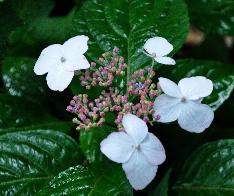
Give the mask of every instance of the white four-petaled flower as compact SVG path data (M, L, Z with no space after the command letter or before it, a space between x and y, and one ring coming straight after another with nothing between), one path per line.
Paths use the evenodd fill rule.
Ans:
M48 86L51 90L58 91L63 91L69 85L72 80L75 70L86 69L90 67L89 63L83 54L89 49L87 44L89 37L82 35L80 36L76 36L66 41L63 45L59 44L54 44L49 46L42 51L36 63L34 68L34 72L38 75L42 75L48 73L46 78Z
M197 77L184 78L179 81L178 85L168 79L164 78L159 78L159 84L162 90L166 94L163 94L156 98L154 105L155 115L160 115L160 119L157 121L165 123L170 122L177 120L180 126L184 129L190 132L200 133L209 127L214 118L214 113L212 109L207 105L201 103L202 99L203 98L211 94L213 89L213 85L212 81L202 76L195 76Z
M125 132L115 132L111 133L108 137L101 142L101 151L110 159L118 163L122 163L122 167L125 172L128 179L133 188L137 190L140 190L144 188L152 181L156 174L158 166L164 162L166 157L164 148L158 138L151 133L148 132L148 128L145 122L136 116L131 114L126 114L123 118L122 122L125 130Z
M148 39L144 45L144 50L146 51L146 55L151 56L149 57L154 58L155 61L162 64L171 65L175 65L175 60L171 58L166 56L167 55L173 50L173 45L168 42L165 38L161 37L155 37Z

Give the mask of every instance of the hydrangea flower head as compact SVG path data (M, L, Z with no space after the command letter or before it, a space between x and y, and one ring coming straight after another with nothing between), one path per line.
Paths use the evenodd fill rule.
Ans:
M179 81L178 85L168 79L164 78L159 78L159 84L162 90L166 94L162 94L156 98L154 105L155 115L160 115L160 119L157 121L165 123L170 122L177 120L180 126L184 129L190 132L200 133L209 127L214 118L214 113L212 109L207 105L201 103L202 98L210 95L213 89L213 85L212 81L202 76L195 76L197 77L184 78Z
M173 50L173 45L168 42L165 38L161 37L155 37L148 39L144 45L144 50L146 51L146 55L151 56L149 57L154 58L155 61L162 64L171 65L175 65L175 60L171 58L166 56L167 55Z
M156 174L159 165L164 162L166 157L164 148L158 138L151 133L148 132L148 128L145 122L136 116L131 114L126 114L123 118L122 122L125 131L115 132L111 133L108 137L101 142L101 151L110 159L118 163L122 163L122 167L125 172L128 179L131 184L135 190L140 190L146 187L154 178Z
M101 127L106 120L109 112L116 114L114 122L117 126L118 130L123 130L122 120L124 115L130 113L135 115L142 119L146 122L152 124L154 120L152 116L154 111L153 108L155 97L159 95L161 91L157 87L152 80L155 75L155 73L152 67L147 67L134 71L131 75L129 80L126 84L126 90L120 90L119 88L125 80L127 75L127 65L125 62L123 57L118 54L119 48L114 48L113 51L108 51L102 54L99 60L98 64L91 62L91 67L83 72L76 72L77 76L79 74L80 83L88 90L95 88L99 88L103 89L98 96L92 99L90 95L90 91L86 94L81 94L74 96L66 110L76 115L77 116L73 119L73 123L77 124L77 130L85 129L86 130L97 126Z
M76 36L66 41L63 45L59 44L54 44L49 46L42 51L36 63L34 68L34 72L38 75L42 75L48 73L46 78L48 86L51 90L58 91L63 91L69 85L72 80L75 70L86 69L90 67L90 65L86 58L83 54L89 49L87 44L89 37L82 35L80 36Z

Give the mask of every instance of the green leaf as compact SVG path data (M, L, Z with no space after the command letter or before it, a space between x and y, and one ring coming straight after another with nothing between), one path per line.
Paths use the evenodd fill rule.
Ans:
M13 10L9 1L1 2L0 0L0 27L1 25L0 32L0 58L2 57L5 52L8 41L8 37L12 30L14 30L20 23L20 21L17 16Z
M217 34L224 35L234 35L234 1L230 0L206 0L202 1L192 0L186 0L186 1L188 5L189 13L191 20L191 22L198 26L201 30L207 33Z
M233 65L226 64L214 61L198 60L184 59L186 60L178 60L176 66L172 68L167 68L164 70L166 74L165 75L172 79L174 81L178 81L183 78L185 77L198 76L204 76L208 78L212 81L214 85L214 89L211 95L208 97L204 99L204 104L205 103L209 104L212 108L214 110L218 109L223 103L224 101L228 99L232 92L234 87L234 69Z
M54 6L54 1L50 0L35 1L31 0L21 0L13 5L15 11L19 16L23 23L24 24L20 26L14 31L13 31L9 37L9 40L11 44L11 50L8 52L12 55L18 55L25 56L29 55L34 56L39 56L42 49L50 44L58 43L62 43L66 40L71 37L72 21L74 10L72 10L65 16L50 16L51 11Z
M41 108L45 108L56 116L56 115L65 120L68 114L65 110L68 103L68 97L71 96L69 90L62 93L58 93L51 90L47 87L45 76L37 76L33 70L36 60L35 58L26 57L22 57L6 56L3 62L3 80L5 88L10 95L15 96L21 97L31 102L41 105Z
M10 41L11 47L11 54L13 48L18 51L12 54L18 54L16 55L22 54L27 55L35 52L35 49L38 49L37 44L41 45L41 43L36 44L35 46L35 42L32 38L32 34L29 34L33 27L30 26L31 22L37 19L42 17L47 18L54 5L54 1L50 0L42 0L38 1L30 0L19 0L15 1L7 1L0 4L0 25L5 27L0 29L0 51L2 55L2 50L6 49L8 41ZM28 46L32 46L29 50ZM54 31L55 34L59 31ZM12 40L12 35L14 35Z
M33 195L45 184L61 171L80 162L81 156L77 143L71 138L63 133L59 132L46 130L36 131L32 131L25 132L11 133L0 136L0 195Z
M21 98L9 96L7 95L0 95L0 109L1 107L0 114L0 129L14 127L19 127L31 125L51 122L52 121L56 121L56 119L47 113L42 109L40 105L34 104L30 102L25 102L25 100Z
M12 132L25 132L33 130L51 130L63 132L68 134L70 132L71 128L74 125L70 122L63 122L57 121L55 122L44 123L42 124L34 125L23 127L17 128L19 127L15 128L0 129L0 135L1 135Z
M12 2L12 6L15 11L21 20L25 23L29 23L39 17L48 17L50 12L54 6L54 0L42 0L38 1L30 0L18 0L13 3Z
M174 54L182 45L187 35L188 29L188 21L186 5L184 4L183 0L147 0L143 1L139 0L130 1L122 0L111 0L107 1L103 0L90 0L85 2L83 7L75 14L73 22L73 34L84 34L89 35L90 38L88 54L94 61L104 51L112 50L115 46L119 47L131 68L131 70L138 68L144 64L151 62L150 58L143 54L142 48L146 40L154 36L162 36L168 39L174 45Z
M169 181L172 170L171 167L166 173L164 177L163 177L161 181L152 192L149 193L149 196L168 196L169 185Z
M33 68L35 64L36 60L32 58L26 57L11 57L9 56L4 59L3 66L3 79L4 85L8 93L13 96L17 96L26 98L31 101L35 102L35 101L40 103L48 98L46 95L48 92L48 88L46 85L45 79L40 76L35 76L37 75L33 72Z
M23 43L27 44L28 47L39 46L38 48L43 45L50 44L59 43L63 43L66 39L70 38L70 32L72 28L72 20L74 12L72 10L67 16L57 17L38 17L33 19L29 24L19 27L16 31L11 34L10 39L10 40L12 44Z
M110 126L103 125L102 127L96 127L86 130L80 130L80 145L81 149L85 155L89 162L95 162L102 161L104 157L100 150L100 144L103 139L110 133L116 130L116 129Z
M224 195L226 196L234 194L234 163L233 165L234 157L234 140L222 140L209 143L202 146L194 152L186 162L174 187L174 191L175 190L181 195L186 195L213 196L215 195L220 196Z
M84 167L79 165L68 169L62 172L52 180L50 181L49 185L40 191L38 195L80 195L97 196L122 195L129 196L133 195L131 187L126 178L120 165L114 164L109 164L107 165L102 165L102 167ZM95 170L99 170L98 174L94 169Z

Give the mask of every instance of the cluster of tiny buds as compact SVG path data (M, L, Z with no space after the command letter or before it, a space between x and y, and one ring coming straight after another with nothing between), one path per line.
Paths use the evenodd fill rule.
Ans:
M93 101L89 101L88 99L88 95L86 94L81 94L72 98L74 99L70 101L70 105L65 109L69 112L74 113L78 116L75 118L73 118L73 123L77 124L77 130L84 129L89 129L96 126L102 126L102 125L105 121L105 113L109 111L108 107L110 103L109 97L107 96L101 96Z
M147 68L138 70L133 73L129 82L127 85L129 100L133 100L130 102L124 103L122 112L119 112L117 116L116 123L120 131L121 130L123 129L121 122L124 114L126 113L130 113L134 114L140 118L141 118L146 122L152 124L154 120L159 120L160 116L159 115L155 116L153 116L154 112L153 108L155 97L160 95L161 91L160 90L156 84L152 82L152 80L155 75L155 73L151 67ZM133 101L137 99L136 103Z
M127 66L124 62L124 58L122 56L118 56L118 52L119 50L118 48L114 48L113 52L106 52L99 58L99 62L100 66L98 67L96 63L94 62L91 63L91 68L85 71L85 73L80 72L80 79L81 85L86 87L86 89L90 89L93 86L99 86L106 87L111 86L116 75L117 76L122 76L126 75L126 70Z
M128 93L142 97L142 99L148 95L151 100L160 94L160 90L156 88L158 86L154 83L152 83L152 80L155 75L155 73L151 67L147 68L145 69L147 70L142 69L138 70L133 73L130 81L128 84Z
M118 57L118 48L114 48L112 53L108 52L104 53L99 59L103 66L97 67L95 63L92 63L92 68L84 73L80 78L82 85L89 89L93 86L97 86L106 87L97 98L92 101L90 101L87 94L81 94L74 97L67 109L67 111L78 115L72 120L77 126L77 130L84 129L89 129L96 126L102 126L104 122L108 121L107 118L109 112L115 113L116 118L114 121L120 131L123 130L122 123L123 116L128 113L134 114L148 123L152 124L156 120L160 119L159 115L154 116L154 112L153 108L155 97L161 94L159 85L154 84L152 80L155 75L155 73L151 67L135 71L127 84L126 92L120 91L117 87L113 87L112 83L116 76L125 75L127 65L124 62L123 57ZM107 123L113 123L112 121Z
M113 112L117 114L115 122L119 130L123 130L122 123L122 119L125 113L131 113L136 115L141 118L146 122L153 123L149 120L153 113L153 102L149 100L145 99L141 99L139 103L134 104L133 102L128 101L128 95L121 95L117 88L110 88L110 92L103 91L100 96L93 101L89 101L87 94L81 94L77 96L74 96L66 110L77 115L78 116L73 119L73 123L77 124L77 130L84 129L89 129L96 126L101 126L105 122L106 112ZM160 118L158 114L155 118L157 120Z

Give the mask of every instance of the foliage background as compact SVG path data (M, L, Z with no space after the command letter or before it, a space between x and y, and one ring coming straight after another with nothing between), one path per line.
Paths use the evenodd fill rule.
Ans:
M0 195L52 195L70 194L99 195L139 195L143 194L158 195L234 195L234 123L233 118L234 108L233 95L232 91L234 86L234 50L233 46L234 24L234 4L233 0L174 0L117 0L42 0L38 1L28 0L0 0L0 67L1 71L0 92ZM66 113L65 109L74 94L82 92L77 81L73 81L70 88L62 93L53 92L48 89L45 78L36 76L33 72L33 66L42 49L53 43L63 43L66 39L78 34L87 34L90 38L90 48L87 55L90 60L96 60L105 50L109 50L115 46L120 47L122 53L131 65L131 70L147 65L148 61L138 50L147 38L157 35L165 37L175 46L176 67L157 67L157 75L167 77L176 81L185 76L203 75L211 79L215 85L214 93L205 101L215 110L215 119L211 127L201 134L195 134L189 133L179 128L177 123L168 124L157 124L149 129L162 141L166 149L167 161L161 166L154 181L142 192L133 192L126 178L119 165L110 162L99 152L99 143L114 127L105 126L100 129L96 128L88 132L82 131L78 134L71 122L72 116Z

